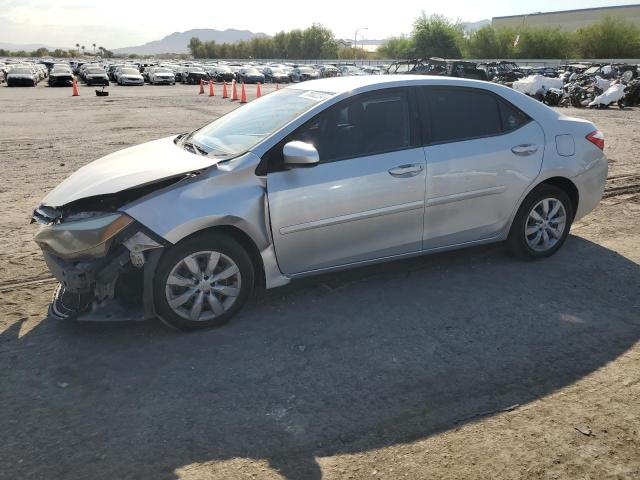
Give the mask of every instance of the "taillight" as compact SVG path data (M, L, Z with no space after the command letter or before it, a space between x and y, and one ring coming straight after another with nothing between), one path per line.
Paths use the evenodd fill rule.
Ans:
M601 131L597 130L590 133L586 136L586 139L598 147L599 149L604 150L605 143L604 139L604 135Z

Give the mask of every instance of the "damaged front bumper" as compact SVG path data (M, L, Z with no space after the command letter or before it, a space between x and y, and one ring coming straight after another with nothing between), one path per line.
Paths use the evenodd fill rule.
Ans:
M152 293L153 273L166 242L135 222L131 222L128 226L111 238L104 254L75 257L61 255L51 250L50 245L40 242L46 264L53 275L60 283L55 293L49 308L49 316L59 319L75 319L85 321L120 321L143 320L155 316ZM52 229L50 225L42 230Z

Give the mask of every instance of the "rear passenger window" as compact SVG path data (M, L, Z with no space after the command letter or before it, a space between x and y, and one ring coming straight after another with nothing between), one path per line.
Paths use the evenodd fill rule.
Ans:
M437 88L431 87L426 89L431 143L452 142L501 134L518 128L528 121L528 117L511 105L501 101L493 94L475 89L465 88Z

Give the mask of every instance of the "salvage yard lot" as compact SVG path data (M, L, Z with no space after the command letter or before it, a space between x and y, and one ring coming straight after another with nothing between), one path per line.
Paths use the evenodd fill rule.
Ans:
M80 97L71 98L71 89L40 86L33 88L0 88L0 213L3 229L0 246L0 478L91 479L329 478L456 478L465 479L640 478L640 109L565 110L594 122L606 135L610 180L601 207L574 225L568 243L556 256L541 262L521 262L506 257L498 244L306 279L259 295L234 321L221 329L185 334L172 332L158 322L99 324L58 323L45 317L54 286L32 237L37 228L29 223L30 213L45 193L79 167L110 152L142 142L193 129L236 107L222 98L197 94L198 86L109 87L110 97L96 98L92 88L80 87ZM253 99L256 86L247 86L247 95Z

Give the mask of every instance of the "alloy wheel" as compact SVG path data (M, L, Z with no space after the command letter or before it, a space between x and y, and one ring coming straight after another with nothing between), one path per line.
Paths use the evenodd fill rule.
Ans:
M533 250L539 252L544 252L553 248L558 242L562 238L566 225L567 218L565 208L561 201L555 198L545 198L536 204L530 212L525 223L525 236L528 246Z
M228 256L216 251L200 251L188 255L177 263L170 272L166 281L165 291L168 304L175 313L186 320L195 321L204 321L211 320L223 314L232 307L240 293L242 279L240 271L236 263Z

